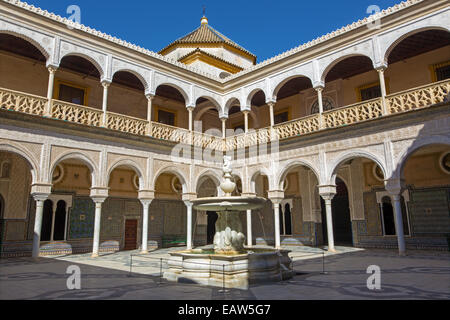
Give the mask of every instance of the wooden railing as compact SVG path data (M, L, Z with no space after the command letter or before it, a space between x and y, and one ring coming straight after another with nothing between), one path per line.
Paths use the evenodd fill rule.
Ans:
M442 102L449 98L450 88L450 79L386 96L384 106L383 100L379 98L328 111L321 116L317 114L277 125L272 128L265 128L251 131L246 134L235 135L224 139L214 136L153 122L114 113L106 112L105 123L103 123L104 114L101 110L57 100L51 100L51 105L48 109L48 102L46 98L7 89L0 88L0 109L40 116L49 116L54 119L96 127L105 127L109 129L137 135L147 135L157 139L214 149L220 151L225 151L264 144L276 139L281 140L301 136L328 129L341 127L375 119L392 114L402 113L427 107Z

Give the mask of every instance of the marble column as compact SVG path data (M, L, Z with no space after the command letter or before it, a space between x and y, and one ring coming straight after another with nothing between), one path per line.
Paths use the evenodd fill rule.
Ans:
M49 75L48 87L47 94L47 103L45 112L45 116L51 116L52 112L52 101L53 97L54 85L55 74L58 68L50 66L52 67L48 67Z
M319 110L319 120L320 128L324 128L323 113L324 112L323 105L323 100L322 93L324 88L323 86L319 86L314 89L317 91Z
M386 87L384 73L384 72L386 68L384 67L380 67L382 68L377 68L377 70L379 77L381 92L382 103L383 109L383 114L385 115L389 114L389 111L387 107L386 100L386 94L387 96Z
M148 231L149 211L149 207L152 201L151 199L142 200L144 199L140 200L143 206L143 215L142 236L142 242L141 253L144 254L148 253Z
M103 114L102 117L102 126L105 127L107 126L107 114L108 96L108 89L111 83L107 81L103 81L102 83L103 89L102 109Z
M221 118L222 124L222 138L225 139L226 137L226 124L227 118Z
M324 194L321 194L321 196L324 200L325 201L326 213L327 231L328 241L328 251L332 252L336 252L336 251L334 243L333 220L332 215L332 200L336 194L337 193L328 193Z
M274 217L275 237L275 248L277 249L281 249L281 245L280 226L280 204L279 202L275 202L273 203L274 213Z
M252 247L253 245L252 240L253 236L252 235L252 210L247 210L247 245L248 247Z
M248 119L249 111L243 111L244 117L244 130L247 135L249 128L249 123Z
M153 100L155 96L150 94L146 94L147 102L147 122L148 122L146 135L151 135L151 134L152 128L151 130L152 122L152 115L153 111L152 106Z
M192 210L193 204L189 201L184 201L185 204L187 208L187 250L189 250L193 249L192 232Z
M187 108L187 109L189 113L189 123L188 127L191 132L193 131L193 115L194 107L190 106L188 107Z
M103 198L94 198L93 200L95 203L95 214L94 233L93 246L92 257L94 258L99 256L100 235L101 220L102 206L103 202L107 199Z
M399 194L394 194L396 195L392 195L393 202L394 216L395 225L398 243L399 255L403 256L404 255L406 254L406 249L404 233L403 226L402 207L401 204L401 195Z
M275 103L271 102L269 102L268 105L269 105L270 119L270 125L272 128L275 124L274 115L274 109Z
M38 258L40 253L40 244L41 234L43 215L44 203L47 199L49 195L45 195L39 194L41 195L33 195L34 199L36 202L36 209L34 229L33 240L32 257L34 258Z

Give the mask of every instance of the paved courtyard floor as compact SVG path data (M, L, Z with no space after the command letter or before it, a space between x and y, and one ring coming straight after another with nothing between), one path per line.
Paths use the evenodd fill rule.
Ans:
M253 285L247 290L233 290L223 293L220 288L203 287L198 285L169 283L160 279L161 265L163 270L168 266L160 259L168 259L170 251L183 248L157 250L143 256L136 251L120 252L113 254L104 254L94 259L88 254L41 258L36 262L30 258L0 259L0 300L29 299L33 300L74 299L81 300L104 299L137 300L278 300L393 299L450 299L450 252L410 251L403 257L398 256L395 250L366 250L343 247L337 247L338 252L334 254L325 252L318 248L300 247L293 247L290 255L294 261L293 265L296 275L293 279L278 283ZM67 290L67 267L77 265L81 271L81 290ZM372 265L378 265L381 270L381 290L368 290L367 280L371 274L367 274L367 268Z

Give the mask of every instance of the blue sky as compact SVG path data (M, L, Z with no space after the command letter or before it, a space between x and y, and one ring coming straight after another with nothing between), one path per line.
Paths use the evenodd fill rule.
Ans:
M27 2L41 8L68 18L67 9L70 5L78 5L81 10L81 23L101 31L157 52L176 39L190 32L199 26L202 13L202 6L206 5L206 14L212 27L258 56L258 62L262 61L369 15L365 12L370 5L378 5L382 10L402 1L400 0L348 0L344 1L262 0L258 1L248 0L157 0L138 1L134 0L122 1L112 0L28 0Z

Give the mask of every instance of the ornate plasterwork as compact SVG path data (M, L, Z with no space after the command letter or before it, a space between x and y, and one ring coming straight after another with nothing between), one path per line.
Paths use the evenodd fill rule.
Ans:
M140 190L144 189L148 187L148 177L146 167L147 159L143 158L120 154L108 153L107 156L107 177L105 181L107 183L109 182L109 178L113 170L121 166L127 167L134 171L138 175L139 181L139 188Z
M25 40L30 42L37 47L40 51L47 59L53 55L53 51L55 43L55 39L54 37L41 32L35 29L31 29L8 21L0 20L0 31L19 37Z
M137 77L142 83L145 89L146 94L150 92L151 90L150 86L151 82L151 73L153 72L149 69L135 64L118 58L112 57L111 70L109 75L108 73L108 77L111 82L114 77L115 73L122 71L126 71L131 73Z
M100 74L102 79L106 76L106 65L107 55L94 50L83 46L79 44L75 44L65 40L61 40L58 65L59 65L62 59L66 56L71 55L80 56L86 59L92 63L98 70Z

